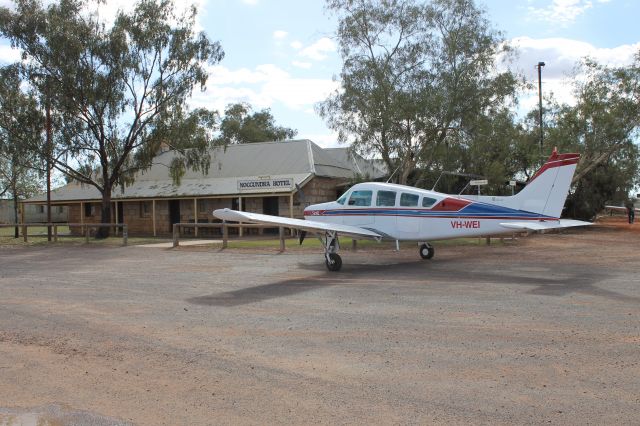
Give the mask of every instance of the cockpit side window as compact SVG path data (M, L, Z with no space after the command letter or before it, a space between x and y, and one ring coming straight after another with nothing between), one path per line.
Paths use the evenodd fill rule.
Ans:
M353 191L349 197L348 206L371 206L372 196L372 190L360 190L358 191Z
M400 202L400 206L405 207L417 207L418 205L419 195L415 194L407 193L401 193Z
M396 192L394 191L389 191L379 190L377 193L376 202L376 206L395 206Z
M348 192L347 194L346 191L336 202L342 205L344 205L346 201Z
M436 199L425 196L422 200L422 207L429 207L433 206L436 202L437 201Z

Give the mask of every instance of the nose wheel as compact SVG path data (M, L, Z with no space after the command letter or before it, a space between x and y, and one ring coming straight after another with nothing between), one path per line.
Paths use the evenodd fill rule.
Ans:
M323 240L325 252L325 262L326 266L329 271L335 272L340 270L342 265L342 259L337 253L339 246L337 235L334 230L326 232L324 240Z
M336 253L329 253L326 257L325 264L326 262L326 266L329 271L335 272L340 270L342 265L342 260L340 256Z
M422 259L430 259L434 256L435 252L435 250L431 244L427 243L424 243L420 245L419 249L419 253Z

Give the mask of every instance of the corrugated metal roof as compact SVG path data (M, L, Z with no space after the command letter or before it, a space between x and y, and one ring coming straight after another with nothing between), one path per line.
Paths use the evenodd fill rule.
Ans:
M313 175L348 179L354 176L354 169L309 140L293 140L289 141L230 145L226 148L216 148L211 151L211 163L208 174L191 170L187 170L179 185L174 185L168 173L170 163L177 154L172 150L160 154L154 160L154 165L148 170L139 173L133 185L123 189L114 188L112 196L113 200L124 199L160 198L219 196L239 193L238 179L259 179L263 178L280 179L292 179L294 184L300 185ZM52 201L101 200L100 192L94 186L72 183L52 191ZM25 202L45 202L45 195L38 195ZM245 190L242 194L265 193L265 189ZM290 192L289 187L279 192Z
M388 174L385 169L384 164L378 160L368 160L356 153L350 152L348 148L328 148L323 151L345 164L347 164L350 169L362 176L373 180L381 178Z

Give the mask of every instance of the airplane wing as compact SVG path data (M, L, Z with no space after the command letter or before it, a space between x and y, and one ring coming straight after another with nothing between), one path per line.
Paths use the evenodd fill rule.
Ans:
M554 221L534 221L512 222L500 223L501 226L511 229L526 230L538 231L561 228L592 225L592 223L583 221L567 219L561 219Z
M231 210L227 208L214 210L213 215L217 218L228 221L270 224L303 230L304 231L323 234L328 231L334 231L342 235L349 237L374 239L381 240L383 236L373 231L355 226L327 223L309 220L304 220L261 214Z

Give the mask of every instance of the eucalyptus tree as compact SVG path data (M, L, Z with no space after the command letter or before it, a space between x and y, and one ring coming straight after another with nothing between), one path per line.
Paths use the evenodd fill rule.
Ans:
M624 201L633 188L640 183L640 152L638 144L640 125L640 51L631 65L620 67L607 67L588 59L583 64L584 78L576 79L575 92L576 101L574 105L556 105L549 113L550 121L547 125L547 143L562 149L580 152L582 156L572 182L575 189L569 201L575 215L584 218L593 217L604 205L608 201Z
M14 223L18 223L18 201L36 194L41 188L43 159L31 148L42 143L43 118L38 107L38 103L33 93L26 93L21 90L22 81L18 68L14 66L0 68L0 198L10 196L13 201ZM16 227L14 236L18 238L18 228Z
M318 111L338 134L341 141L351 141L354 149L364 155L373 154L380 155L390 171L395 171L396 180L404 184L415 166L429 169L439 160L444 146L466 148L464 133L470 131L470 123L476 122L479 116L500 108L515 92L517 80L511 72L498 72L495 61L498 56L509 51L500 34L492 28L483 11L470 0L437 0L427 3L416 0L327 0L327 9L338 16L339 24L336 35L344 65L340 74L341 88L318 106Z
M114 186L130 184L135 173L150 167L154 156L163 142L182 153L171 166L171 174L177 182L187 167L207 172L210 160L208 153L214 137L212 128L217 114L204 110L189 111L185 103L196 87L204 88L208 77L207 65L219 62L224 55L221 45L195 29L196 8L192 7L182 14L177 11L172 0L139 0L130 12L119 11L112 24L106 22L83 0L63 0L45 7L37 0L15 0L15 8L0 8L0 33L23 52L25 71L34 85L44 93L61 119L61 127L56 129L56 143L53 149L53 167L76 181L94 186L102 195L101 218L107 224L111 219L111 197Z
M220 126L219 142L226 144L234 144L273 141L279 141L293 138L297 134L297 130L276 125L274 117L269 109L264 109L252 113L252 107L245 103L238 103L228 105L224 113L224 117L221 121Z

